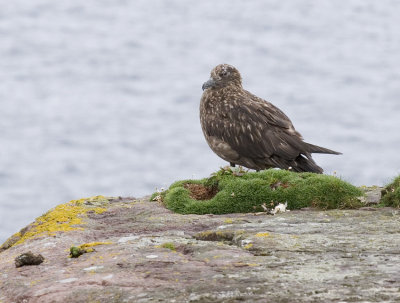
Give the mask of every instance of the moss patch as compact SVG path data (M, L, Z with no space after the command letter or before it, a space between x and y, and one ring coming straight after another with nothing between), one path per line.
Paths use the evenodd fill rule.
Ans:
M390 184L386 185L383 191L382 192L382 196L381 203L385 206L395 207L400 208L400 176L397 176Z
M94 251L93 247L95 246L102 245L109 245L114 243L112 242L90 242L92 243L87 243L77 246L72 246L70 249L70 257L73 258L77 258L81 255L85 253L93 252Z
M0 251L22 243L29 239L56 234L58 232L65 232L75 230L81 230L83 229L82 225L86 223L82 220L87 216L87 212L93 212L97 214L104 213L107 209L106 207L110 198L102 196L96 196L89 198L85 198L77 200L73 200L63 204L59 205L38 218L30 225L12 236L0 247Z
M208 178L197 180L184 180L173 183L168 190L161 193L157 193L166 207L178 213L187 214L191 213L202 214L210 213L215 214L262 211L263 204L273 207L279 203L288 202L288 209L298 209L306 207L316 207L322 209L347 208L355 208L360 207L361 203L358 198L363 195L362 191L356 187L334 176L309 173L297 173L284 170L271 169L258 172L244 172L229 168L223 168Z
M77 258L83 254L89 252L85 249L83 249L75 246L71 246L73 247L70 247L70 257L73 258Z
M176 247L174 243L168 242L164 243L159 247L164 248L166 248L172 251L176 251Z

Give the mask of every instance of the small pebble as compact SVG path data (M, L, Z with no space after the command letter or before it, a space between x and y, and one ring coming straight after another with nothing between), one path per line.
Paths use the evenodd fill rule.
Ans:
M159 257L156 255L147 255L146 258L152 259L157 258Z

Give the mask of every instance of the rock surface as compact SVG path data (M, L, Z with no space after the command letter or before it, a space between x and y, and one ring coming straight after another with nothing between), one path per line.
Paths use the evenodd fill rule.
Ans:
M52 236L45 236L29 239L0 253L0 303L93 302L312 302L400 302L400 215L398 210L391 208L368 208L357 210L335 210L327 211L305 210L280 213L274 216L264 214L196 215L178 215L147 199L124 198L111 200L104 213L88 213L82 229L58 232ZM16 268L14 262L15 257L27 251L44 256L45 260L41 265ZM85 244L95 249L76 258L69 258L70 247Z

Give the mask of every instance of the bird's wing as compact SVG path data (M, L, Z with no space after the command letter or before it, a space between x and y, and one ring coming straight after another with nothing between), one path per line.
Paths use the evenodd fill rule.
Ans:
M238 154L242 156L261 159L275 155L289 160L294 159L301 153L305 151L305 147L300 134L296 132L290 120L281 110L269 103L245 91L243 94L231 96L229 102L219 111L221 114L213 119L213 127L207 127L209 135L217 137L230 145Z

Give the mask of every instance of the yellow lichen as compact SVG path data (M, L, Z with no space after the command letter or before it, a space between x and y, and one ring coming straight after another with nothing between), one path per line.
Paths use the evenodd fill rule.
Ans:
M224 223L227 224L232 224L233 222L233 220L229 218L228 218L224 220Z
M114 243L112 242L92 242L90 243L86 243L79 246L79 248L85 249L90 248L94 246L103 245L109 245Z
M245 244L244 249L248 249L252 248L253 244L251 243L250 243L246 245Z
M259 237L269 237L270 235L270 233L266 232L262 233L258 233L254 236Z
M30 286L34 286L35 285L39 282L41 281L39 280L32 280L34 281L30 281Z
M77 258L81 255L85 253L89 253L95 251L92 247L100 245L109 245L114 243L112 242L93 242L89 243L85 243L78 246L72 246L69 251L70 251L70 257L73 258ZM103 259L103 257L101 256L96 257L99 259Z
M99 214L104 212L107 210L104 206L108 203L109 198L102 196L97 196L89 198L85 198L77 200L72 200L66 203L59 205L35 220L30 229L23 234L17 235L16 233L13 237L18 236L19 240L15 242L12 246L20 244L29 239L35 238L43 236L54 235L55 233L60 231L65 232L75 230L81 230L84 228L77 226L85 224L84 219L89 211Z

